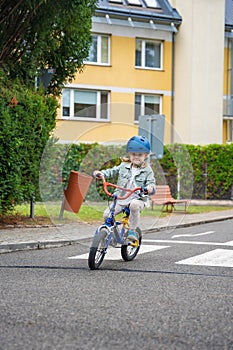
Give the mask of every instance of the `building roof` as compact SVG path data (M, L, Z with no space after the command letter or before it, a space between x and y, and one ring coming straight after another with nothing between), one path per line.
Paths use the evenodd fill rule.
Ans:
M159 22L169 24L173 23L177 27L181 24L182 20L181 16L176 9L171 6L168 0L99 0L98 3L96 13L97 16L108 16L116 18L127 18L129 17L135 20L147 21L150 20L154 21L159 24ZM233 0L225 0L225 27L226 31L231 31L233 28Z
M162 23L169 24L173 23L175 26L179 26L182 20L181 16L179 14L176 9L172 8L168 0L98 0L98 6L96 11L96 15L113 17L116 18L132 18L132 20L142 21L144 20L146 21L151 20L157 23L161 22Z
M226 0L225 7L225 26L226 30L230 30L233 29L233 0Z

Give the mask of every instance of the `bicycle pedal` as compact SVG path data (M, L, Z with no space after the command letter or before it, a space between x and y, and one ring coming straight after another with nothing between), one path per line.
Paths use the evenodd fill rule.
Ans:
M126 236L125 244L129 246L136 247L139 245L139 240L128 240Z
M129 244L130 245L136 248L136 246L137 248L139 244L139 240L135 240L137 241L130 241Z

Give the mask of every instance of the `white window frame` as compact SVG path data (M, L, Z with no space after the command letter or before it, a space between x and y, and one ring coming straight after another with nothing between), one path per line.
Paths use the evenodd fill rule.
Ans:
M110 64L110 46L111 42L110 39L110 35L108 34L104 34L92 33L92 36L97 36L97 61L84 60L84 63L87 64L94 65L98 65L109 66ZM102 44L102 39L103 37L107 37L108 41L108 50L107 54L108 58L107 62L102 62L101 48Z
M162 96L158 94L150 93L143 93L137 92L139 93L135 93L135 108L136 106L136 96L139 95L141 96L141 100L140 111L139 117L141 115L149 114L146 111L145 103L145 99L147 96L151 96L158 97L159 99L159 110L158 114L162 114ZM136 111L134 111L134 121L135 123L139 123L139 120L136 120Z
M164 44L163 46L163 41L155 40L148 39L136 38L135 43L135 67L141 69L159 70L163 70L163 50ZM146 66L146 43L156 43L160 45L160 67L150 67ZM141 65L136 65L136 44L137 40L141 40L142 41L141 60Z
M69 90L70 92L70 107L69 105L70 111L70 116L63 116L63 100L62 98L61 113L61 119L66 120L87 121L87 122L92 121L105 122L109 122L110 118L110 92L105 90L97 90L78 88L64 88L63 91L65 90ZM83 117L75 116L74 113L74 92L76 91L83 91L94 92L97 94L96 113L96 117ZM107 117L105 118L101 118L101 93L104 93L103 92L107 94Z

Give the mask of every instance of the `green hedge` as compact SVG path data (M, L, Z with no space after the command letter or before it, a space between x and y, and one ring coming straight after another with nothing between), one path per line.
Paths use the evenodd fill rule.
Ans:
M177 171L180 166L181 172L180 176L181 190L181 197L185 198L204 199L231 199L232 195L233 181L233 144L225 144L223 145L215 144L205 146L183 145L173 145L165 147L165 153L164 157L160 162L165 172L167 172L166 179L172 189L173 195L177 195Z
M41 159L40 166L40 173L39 182L40 190L42 201L53 201L62 200L63 196L63 192L67 185L69 179L70 171L72 170L77 171L81 171L80 168L83 159L85 159L85 155L96 145L94 144L83 144L77 145L57 144L55 139L52 137L48 142L45 148Z
M233 144L225 145L218 145L198 146L178 144L164 146L164 157L160 160L151 159L151 165L155 173L157 184L168 184L171 188L173 196L181 198L210 199L231 199L233 182ZM87 145L82 144L69 146L53 144L53 156L49 155L51 166L48 167L49 161L45 161L47 171L42 171L42 175L47 172L47 179L42 186L42 193L44 190L44 200L53 200L62 199L63 191L67 184L70 170L77 170L92 176L93 170L106 168L120 163L121 157L125 156L125 147L115 146L105 146L97 144ZM102 198L102 194L100 181L93 180L85 199L97 201ZM62 186L57 186L59 182ZM47 193L45 190L47 185Z
M107 146L96 144L63 145L57 144L55 139L49 137L55 126L57 103L53 97L46 97L43 93L27 90L19 84L7 85L4 77L0 73L0 116L1 120L0 127L0 214L5 213L19 203L28 202L33 198L37 200L48 201L62 200L64 188L67 186L70 170L76 170L91 175L94 170L107 168L120 163L121 157L125 156L125 147L117 146ZM161 160L151 159L151 165L154 170L156 179L158 184L169 184L174 197L205 199L231 199L233 182L233 144L200 146L176 144L164 146L164 156ZM102 198L100 181L98 187L93 180L85 199L97 201Z
M0 126L0 214L3 214L12 209L15 205L33 198L36 200L40 199L40 195L38 183L40 161L43 150L50 135L51 130L55 127L57 108L58 104L55 98L46 96L42 93L27 89L22 84L15 82L8 82L7 78L0 70L0 117L1 121Z
M51 201L62 200L63 196L63 192L67 185L69 176L71 170L79 171L91 176L94 170L99 169L107 168L119 163L123 152L123 148L118 146L110 146L106 147L98 144L86 144L70 145L56 144L56 140L51 139L46 147L42 158L40 172L40 184L41 196L43 201ZM87 200L91 200L98 201L103 197L100 188L100 184L93 179L86 197Z

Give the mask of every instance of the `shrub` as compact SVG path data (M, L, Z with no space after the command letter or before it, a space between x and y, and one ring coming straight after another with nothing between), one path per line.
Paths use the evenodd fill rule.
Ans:
M42 93L31 90L24 87L19 82L11 83L7 82L7 77L0 72L0 114L1 118L0 131L0 213L5 213L21 202L28 201L32 198L37 200L40 199L39 187L38 184L40 160L44 148L51 132L55 126L57 107L57 100L50 96L46 96Z

